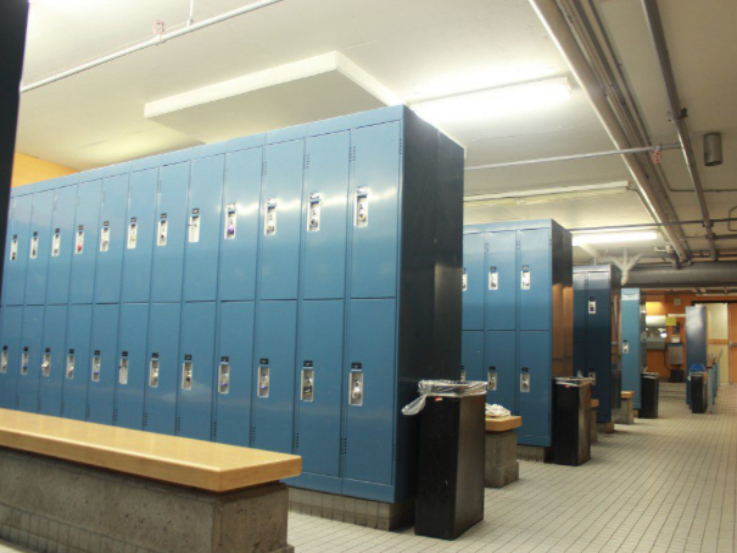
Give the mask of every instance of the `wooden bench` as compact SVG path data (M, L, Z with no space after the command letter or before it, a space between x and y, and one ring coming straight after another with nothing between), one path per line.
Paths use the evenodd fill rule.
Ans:
M494 418L487 417L485 421L486 434L485 441L485 487L501 488L519 479L519 464L517 458L517 437L515 429L520 427L522 423L520 416L510 416Z
M599 400L592 398L591 401L590 438L590 443L593 444L598 442L598 433L597 414L597 410L599 406Z
M635 391L621 391L621 407L618 420L617 421L618 424L630 425L634 424L634 401Z
M123 551L200 552L253 551L293 551L287 542L288 490L279 480L299 475L301 471L301 457L13 411L0 409L0 526L3 530L2 538L35 550Z

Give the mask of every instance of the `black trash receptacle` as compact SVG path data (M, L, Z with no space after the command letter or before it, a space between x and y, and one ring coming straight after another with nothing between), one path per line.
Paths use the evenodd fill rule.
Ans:
M612 398L611 397L612 405L612 410L616 409L618 412L621 408L622 376L621 370L612 370L612 384L611 388Z
M422 381L420 385L420 392L427 396L424 407L419 415L418 488L415 512L415 534L450 540L455 539L484 518L485 413L486 382L444 382L458 392L459 397L453 397L452 391L445 395L435 395L422 384L429 382L440 383L444 381Z
M694 372L689 375L689 384L691 391L691 412L701 414L707 412L708 400L708 393L707 382L705 373Z
M562 377L555 379L554 394L554 432L553 459L556 464L574 466L578 466L590 460L591 456L590 430L591 418L591 378L572 378Z
M654 419L658 418L659 400L659 373L645 372L641 374L641 405L639 413L639 418L648 419Z

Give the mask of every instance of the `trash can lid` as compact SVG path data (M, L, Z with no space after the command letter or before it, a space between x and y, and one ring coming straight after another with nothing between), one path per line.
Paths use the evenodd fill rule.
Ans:
M579 386L579 387L593 384L593 379L588 377L556 377L554 382L558 385L573 386Z

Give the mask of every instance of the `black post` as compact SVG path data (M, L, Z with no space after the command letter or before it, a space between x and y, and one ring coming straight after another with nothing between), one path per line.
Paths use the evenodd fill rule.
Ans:
M28 0L0 0L0 7L0 242L3 252L0 262L0 275L2 275L5 258L4 247L6 243L7 225L7 218L17 126L20 95L19 91L23 65L29 5Z

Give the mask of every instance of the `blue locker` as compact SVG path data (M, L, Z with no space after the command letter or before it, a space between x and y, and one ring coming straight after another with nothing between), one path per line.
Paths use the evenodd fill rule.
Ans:
M227 170L224 188L224 214L221 235L219 266L219 296L222 301L247 300L255 300L256 275L259 229L259 209L261 193L262 162L263 148L259 147L227 154Z
M245 447L249 447L250 437L251 385L252 381L254 324L255 307L253 302L228 302L220 304L219 335L219 345L217 357L216 422L216 438L218 442Z
M353 298L388 298L396 295L397 283L397 251L399 246L398 233L399 206L398 201L399 186L401 125L398 121L358 128L353 133L353 152L351 196L352 221L351 294Z
M610 297L610 275L606 272L598 272L592 271L587 274L587 287L584 299L586 303L586 342L591 343L612 343L612 317Z
M99 217L102 186L102 180L94 180L77 185L77 207L75 220L73 256L72 260L70 290L70 302L76 304L92 303L94 296L95 270L98 242Z
M301 199L304 159L304 140L296 140L267 146L265 156L265 175L262 196L262 222L259 264L260 268L259 293L261 300L297 299L298 289L301 217Z
M87 396L89 377L89 368L91 363L90 348L90 342L92 330L92 305L70 305L68 311L67 335L64 368L62 413L63 417L79 420L86 420Z
M157 187L158 183L158 168L135 172L130 175L130 182L127 209L127 214L123 271L122 280L122 301L127 303L148 302L150 297L152 257L154 247L156 230L155 225Z
M113 425L115 383L118 365L117 352L119 314L120 309L118 304L100 304L93 307L93 325L90 344L90 350L91 360L87 376L89 380L87 401L88 407L87 420L95 423Z
M462 368L461 377L469 381L473 380L480 381L486 380L486 375L484 367L484 331L462 331Z
M290 301L262 302L257 306L255 343L254 348L254 375L252 413L252 427L251 446L256 448L282 452L291 452L293 437L293 409L294 405L297 303Z
M635 288L622 289L621 294L622 307L621 311L622 321L622 391L634 391L633 408L639 410L641 406L641 373L646 369L646 358L644 364L642 353L646 348L646 328L644 322L645 305L644 298L639 289Z
M178 366L181 305L177 304L151 304L149 317L147 354L145 367L146 375L144 429L149 431L166 434L175 434L177 382L179 373Z
M151 302L170 302L181 301L182 291L184 246L188 220L186 211L190 174L190 162L184 162L163 167L160 172L159 193L156 218L156 236L153 257L151 284Z
M185 252L184 301L213 301L217 299L217 287L218 275L214 268L218 266L218 249L221 224L222 194L225 166L225 155L220 155L197 159L192 162L192 172L189 194L187 220L188 225Z
M39 391L39 412L46 415L60 416L62 408L62 391L66 354L65 346L66 344L67 306L63 305L47 306L45 311L40 384Z
M4 266L4 284L3 301L4 305L23 305L26 285L26 273L29 259L30 241L30 229L33 207L33 194L13 197L10 208L10 221L6 249L6 258Z
M521 331L519 335L519 368L515 384L519 398L519 414L522 418L522 425L518 430L518 435L522 437L527 444L548 447L552 446L552 411L550 405L552 394L552 379L550 373L551 337L549 332L539 331Z
M300 310L299 339L296 382L297 422L295 444L295 453L303 457L303 472L337 478L340 474L340 456L342 385L344 314L344 300L327 301L303 301Z
M44 313L44 306L28 306L24 308L21 338L21 354L20 373L17 390L18 400L17 409L30 412L38 412L39 385L42 357L42 344Z
M516 249L516 231L500 231L487 233L486 238L486 261L484 269L485 310L486 330L515 330L517 323L516 308L517 288L519 284L519 278L515 269Z
M185 303L182 308L182 318L180 342L177 415L177 434L189 438L207 440L212 439L212 405L213 397L216 312L216 304L212 302Z
M377 300L351 300L350 305L347 366L348 402L345 416L346 422L345 470L344 475L345 479L388 485L392 483L393 475L392 459L395 437L393 432L396 410L393 386L395 375L396 302L392 299Z
M575 293L573 302L574 314L574 344L585 344L586 340L587 326L587 302L585 293ZM573 284L575 290L586 290L586 273L582 272L577 272L573 274ZM575 365L574 369L579 371L579 365Z
M585 351L586 367L585 375L591 377L594 381L592 388L592 398L598 399L600 403L597 412L597 421L603 423L611 422L613 405L611 394L612 375L611 368L611 358L609 350L604 347L595 347L599 344L588 344Z
M549 330L551 326L552 311L551 292L552 286L550 233L549 229L523 229L519 231L518 281L519 285L519 326L522 331L533 330Z
M123 254L126 242L126 212L125 207L128 200L128 188L129 176L125 174L104 179L100 214L99 237L95 283L95 303L116 303L120 301L121 289L121 278L123 266Z
M2 308L2 313L0 317L0 323L2 327L2 341L0 355L0 408L15 409L17 404L17 390L21 359L21 333L23 318L23 306L7 306Z
M147 358L148 316L149 306L145 302L135 304L122 304L120 308L120 324L118 346L115 392L114 423L118 426L139 430L143 429L144 394L147 372Z
M484 301L487 285L485 277L485 236L481 233L476 234L467 234L463 236L463 257L462 306L462 327L463 331L484 329Z
M55 192L51 190L42 192L37 192L34 196L33 212L30 229L30 237L31 241L28 254L27 279L25 301L25 305L44 305L46 301L46 287L48 271L48 264L51 251L51 225Z
M516 394L518 377L517 377L516 354L516 337L514 331L487 331L485 340L485 373L482 379L488 382L487 402L491 404L500 404L514 413L517 409L517 403Z
M52 249L49 261L48 272L47 295L46 299L47 305L54 305L65 304L69 301L70 271L73 256L74 240L75 233L74 229L76 208L77 186L68 186L56 190L51 226L52 234Z
M312 137L307 142L308 156L306 178L302 202L303 206L304 238L302 298L307 299L322 299L343 298L345 294L345 273L347 230L347 208L349 177L349 161L350 133L345 132Z

